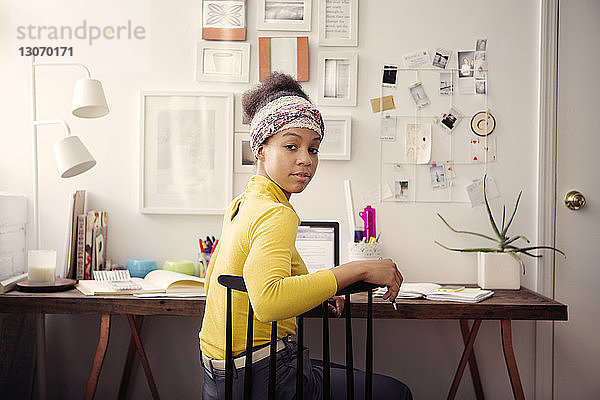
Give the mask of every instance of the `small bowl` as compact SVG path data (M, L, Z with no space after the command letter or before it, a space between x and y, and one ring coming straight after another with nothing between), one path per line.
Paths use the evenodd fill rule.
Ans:
M166 260L162 269L176 272L194 276L199 276L199 272L194 263L188 260Z
M131 277L143 278L150 272L154 270L158 269L156 261L149 259L140 259L136 258L134 259L130 259L127 261L126 268L130 273Z

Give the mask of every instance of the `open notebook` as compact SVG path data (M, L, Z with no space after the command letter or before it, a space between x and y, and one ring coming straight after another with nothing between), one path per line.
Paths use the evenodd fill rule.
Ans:
M95 280L80 280L76 288L86 295L141 294L139 295L158 297L162 295L167 296L180 297L205 296L205 279L193 276L165 270L154 270L149 273L143 278L131 278L128 271L95 271Z
M459 290L446 291L442 285L431 283L404 283L403 281L397 299L408 298L419 298L423 297L430 300L451 301L469 303L475 303L491 297L494 292L490 290L485 290L478 288L463 288ZM381 296L386 293L387 288L380 288L373 294L376 296Z

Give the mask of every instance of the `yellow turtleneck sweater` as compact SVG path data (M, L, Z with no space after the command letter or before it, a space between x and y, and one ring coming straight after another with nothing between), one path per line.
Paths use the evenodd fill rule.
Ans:
M270 322L278 320L278 338L296 333L295 317L315 307L336 293L338 287L332 270L322 270L309 275L304 263L295 247L295 240L300 220L280 187L268 178L256 175L250 179L245 192L234 199L226 211L220 239L211 259L206 276L207 301L200 336L200 349L206 356L216 359L225 359L226 288L217 283L217 277L222 274L240 275L244 277L248 294L236 291L232 293L233 327L233 355L238 354L245 350L249 297L254 310L254 347L270 341Z

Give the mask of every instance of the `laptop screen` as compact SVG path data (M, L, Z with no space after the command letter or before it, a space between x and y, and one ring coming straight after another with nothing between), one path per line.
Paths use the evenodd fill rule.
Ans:
M310 273L320 270L333 268L335 266L339 265L339 223L330 221L303 221L299 227L296 239L296 248L306 265L309 272Z

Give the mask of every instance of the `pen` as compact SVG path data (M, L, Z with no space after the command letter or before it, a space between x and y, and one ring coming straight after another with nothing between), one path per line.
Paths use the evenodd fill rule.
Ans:
M391 300L392 305L395 311L397 311L397 305L395 299L395 298ZM380 257L377 259L382 260L382 257ZM387 286L388 289L391 287ZM399 289L400 291L400 288Z

